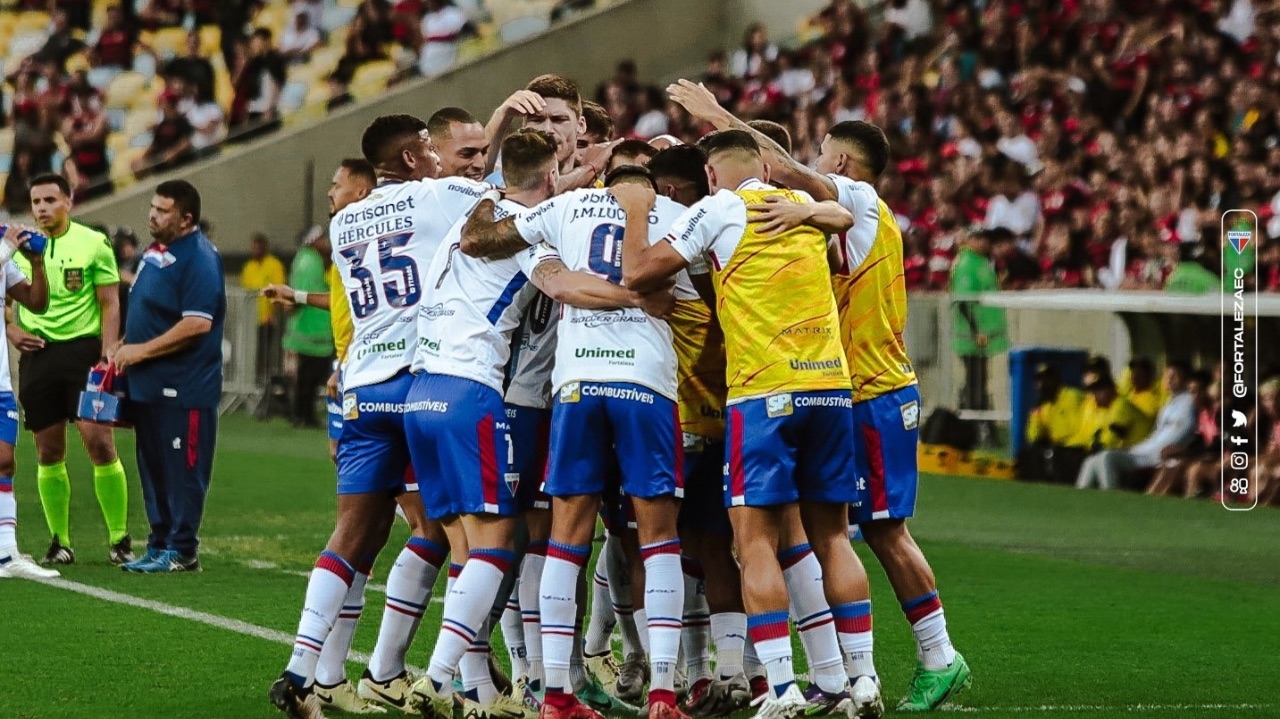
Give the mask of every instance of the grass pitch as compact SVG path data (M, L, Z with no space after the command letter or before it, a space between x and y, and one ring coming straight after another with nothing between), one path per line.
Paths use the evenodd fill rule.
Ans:
M1280 513L1270 508L1232 514L1211 503L943 477L924 477L913 531L935 569L954 641L973 668L975 684L952 708L986 717L1280 716L1280 669ZM331 530L334 513L333 477L323 434L238 417L224 418L202 540L202 575L132 576L107 565L105 531L94 499L89 465L72 438L72 532L79 564L63 572L75 587L1 581L0 655L7 671L0 688L0 719L267 719L277 716L265 693L287 660L309 569ZM872 577L877 663L888 703L902 696L914 665L913 639L882 573L865 547L858 547ZM26 434L18 453L19 534L23 550L39 558L48 542L35 485L34 451ZM139 547L145 542L146 525L132 459L132 435L117 434L131 480L131 530ZM371 651L382 608L382 595L371 590L353 650ZM425 665L441 606L434 602L409 662ZM372 582L381 582L406 534L401 524L378 562ZM363 667L350 664L353 679Z

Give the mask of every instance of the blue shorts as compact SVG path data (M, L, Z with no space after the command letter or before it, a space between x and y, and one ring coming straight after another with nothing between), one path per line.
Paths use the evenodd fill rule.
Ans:
M676 403L646 387L630 383L570 382L556 393L553 411L550 450L545 490L552 497L603 494L618 466L621 470L621 490L631 497L650 498L667 495L683 496L683 447Z
M16 445L19 432L19 415L17 402L14 393L10 392L0 392L0 441L12 445Z
M405 478L409 463L409 451L404 430L404 405L413 377L406 371L382 382L344 391L342 404L344 427L337 446L337 494L362 494L382 492L399 493L405 491Z
M727 506L767 507L803 501L855 504L861 503L864 492L859 491L854 465L854 450L849 438L853 431L852 397L849 390L826 390L775 394L732 404L728 408L726 460L724 467Z
M542 490L546 473L548 450L551 426L551 410L539 409L507 404L505 408L509 433L514 450L511 471L518 475L517 502L520 513L534 509L550 510L550 497Z
M685 458L685 493L678 520L680 528L716 534L731 534L732 530L725 504L724 466L724 441L686 434L684 446Z
M476 381L452 376L423 373L415 377L406 402L404 425L410 448L413 466L428 518L437 519L460 514L489 514L510 517L517 513L516 491L519 477L510 470L514 448L508 429L502 397L495 389Z
M858 523L882 519L904 519L913 516L917 490L917 447L919 430L920 398L918 386L912 385L887 394L853 404L854 425L853 440L859 484L865 479L868 494L862 505L851 512L851 522Z

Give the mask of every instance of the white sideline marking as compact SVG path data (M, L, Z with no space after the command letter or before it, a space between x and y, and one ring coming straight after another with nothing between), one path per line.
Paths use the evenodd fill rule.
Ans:
M41 584L77 593L105 601L148 610L164 615L175 617L289 646L294 645L294 635L238 620L122 593L65 579L54 578L33 580ZM369 654L351 651L348 655L347 660L367 665L370 659Z
M1154 704L1116 705L1049 705L1002 707L968 707L956 705L943 705L938 711L964 713L1001 712L1017 713L1052 712L1121 711L1135 713L1180 711L1202 711L1211 710L1232 711L1270 709L1276 706L1271 704L1225 704L1212 703L1208 704Z
M258 560L243 560L239 562L244 566L254 569L276 571L283 574L309 579L311 572L307 571L284 569L274 562ZM387 588L385 584L375 583L366 583L366 589L385 595ZM431 596L431 603L444 604L444 597Z

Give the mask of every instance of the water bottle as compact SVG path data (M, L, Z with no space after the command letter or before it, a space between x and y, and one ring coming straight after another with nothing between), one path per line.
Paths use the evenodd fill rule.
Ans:
M35 230L26 229L19 232L19 245L24 246L31 252L37 254L43 254L48 242L48 237L44 234Z

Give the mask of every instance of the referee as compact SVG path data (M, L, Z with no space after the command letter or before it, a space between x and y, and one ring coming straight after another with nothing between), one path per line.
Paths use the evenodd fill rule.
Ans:
M128 491L125 471L115 449L112 427L77 420L78 399L91 368L106 362L120 335L119 277L112 244L105 235L71 220L72 196L67 179L52 173L37 175L30 183L31 211L39 227L50 237L43 255L48 276L49 294L48 310L41 315L19 306L16 322L8 326L7 337L20 351L19 398L25 417L25 426L34 433L38 456L37 487L52 540L43 565L72 564L75 560L69 526L70 481L66 465L67 421L74 421L92 464L96 496L107 527L110 562L119 565L134 560L127 528ZM12 258L29 277L32 271L30 259L20 253Z

